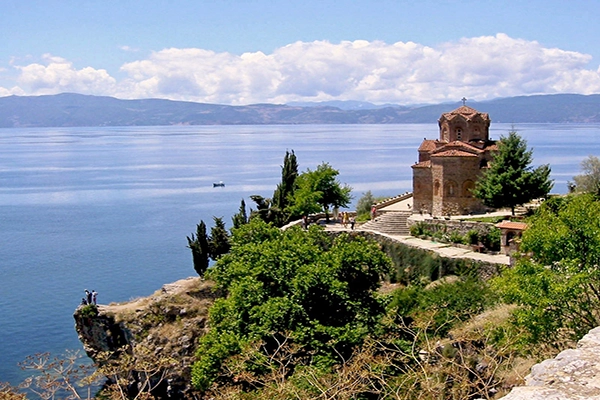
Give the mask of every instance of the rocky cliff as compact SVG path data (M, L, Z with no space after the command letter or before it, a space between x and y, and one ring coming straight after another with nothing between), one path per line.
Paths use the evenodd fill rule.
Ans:
M219 295L214 289L213 283L199 278L188 278L164 286L151 296L123 303L113 303L109 305L99 305L96 310L87 306L81 306L74 312L75 328L88 356L101 365L106 364L113 360L130 360L130 366L143 365L146 369L143 373L132 367L128 374L128 389L134 392L145 384L153 386L153 393L161 398L187 398L191 390L189 386L191 367L199 337L205 333L209 307ZM122 357L124 352L133 357ZM128 366L122 365L126 371Z
M120 360L133 358L132 365L146 365L152 373L153 394L160 398L186 399L192 397L192 391L189 385L191 368L199 337L207 331L208 309L221 294L215 291L213 283L199 278L189 278L164 286L151 296L127 302L98 306L97 312L81 305L74 314L78 335L88 356L100 364L107 362L107 356L114 356ZM554 358L535 365L525 380L527 385L515 388L501 400L559 400L600 399L600 326L591 331L579 341L577 348L564 351ZM143 385L144 375L137 371L130 370L128 389L133 393ZM125 352L132 357L122 357Z
M560 353L553 359L546 360L532 367L531 372L525 379L526 385L521 387L517 387L501 400L567 400L600 399L600 327L592 330L579 341L577 348L565 350Z

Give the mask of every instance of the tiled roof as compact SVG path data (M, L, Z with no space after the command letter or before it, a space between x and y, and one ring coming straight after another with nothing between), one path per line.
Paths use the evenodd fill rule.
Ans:
M424 161L417 163L413 165L412 164L412 168L429 168L431 167L431 163L428 159L428 161Z
M495 225L497 228L502 229L525 230L527 227L527 223L508 221L510 220L505 220Z
M430 152L436 149L442 144L444 144L444 142L440 142L436 140L424 140L420 146L418 150L419 151L425 151Z
M455 150L468 153L475 154L479 154L484 151L474 146L464 142L460 141L454 141L440 147L432 152L432 155L438 154L444 152L451 150Z
M468 119L472 119L477 116L479 116L485 120L489 120L489 113L482 113L470 107L466 106L462 106L450 112L442 114L442 118L450 120L454 119L458 116L462 116L464 118Z
M478 157L477 155L470 152L458 150L456 149L448 149L448 150L437 152L431 155L431 157Z

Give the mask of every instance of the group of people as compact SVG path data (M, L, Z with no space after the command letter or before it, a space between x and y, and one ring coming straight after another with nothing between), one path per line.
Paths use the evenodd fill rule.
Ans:
M348 223L353 231L355 224L355 217L350 215L348 212L343 212L339 214L340 223L345 227L343 228L347 228Z
M91 305L89 304L97 305L97 297L98 293L94 290L90 291L86 289L85 290L85 297L82 298L82 300L81 304L84 305Z

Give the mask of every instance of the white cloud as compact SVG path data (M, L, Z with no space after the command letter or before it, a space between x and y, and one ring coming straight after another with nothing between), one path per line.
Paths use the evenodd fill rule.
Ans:
M479 100L518 95L549 93L600 93L600 70L585 69L591 59L590 55L553 48L545 48L537 42L518 39L500 33L495 36L466 38L432 47L410 42L385 43L378 41L345 41L337 44L323 41L293 43L277 49L271 55L259 52L237 55L194 48L181 49L171 48L151 53L149 57L125 64L120 69L127 77L118 81L105 70L89 67L77 70L69 61L48 55L44 56L44 62L20 66L19 85L29 94L57 93L67 91L91 94L111 95L122 98L145 98L152 97L226 104L245 104L261 102L282 103L301 100L316 101L335 99L407 104L429 102L454 101L463 97Z
M74 68L71 62L62 58L47 54L43 56L44 64L35 63L24 66L15 66L20 72L18 79L19 85L25 88L27 93L36 95L45 94L52 94L64 92L71 92L100 95L109 95L114 93L116 86L116 80L108 74L107 70L87 67L78 70Z

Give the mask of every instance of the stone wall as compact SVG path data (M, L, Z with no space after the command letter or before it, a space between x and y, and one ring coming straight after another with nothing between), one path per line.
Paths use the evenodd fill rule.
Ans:
M437 231L448 232L455 231L460 234L463 235L472 230L476 231L483 235L487 235L491 229L495 228L494 224L489 223L475 222L464 220L456 220L439 218L433 219L419 220L409 219L408 221L409 227L418 223L425 224L426 227L433 232L439 232Z
M437 160L436 157L432 157L432 177L435 187L435 182L441 182L439 194L434 192L432 214L440 216L445 215L458 215L481 211L485 208L478 199L474 198L470 191L465 191L465 186L470 185L472 188L480 173L480 159L475 156L469 157L464 156L460 157L446 157L441 160Z
M415 167L413 170L413 212L431 213L432 208L433 184L431 178L431 169L426 167Z
M565 400L600 399L600 327L597 327L584 336L578 343L577 348L565 350L552 359L544 361L532 367L531 372L525 379L527 385L520 387L516 387L506 396L501 400Z

